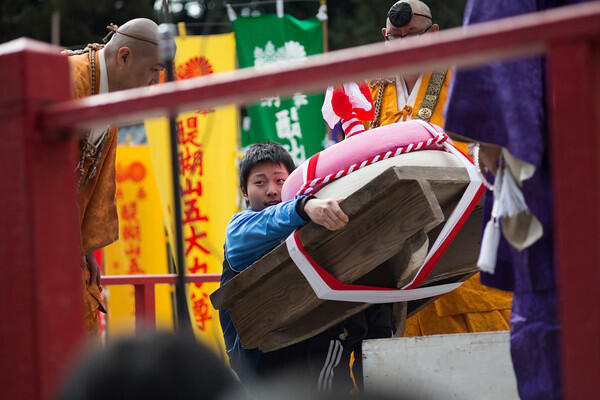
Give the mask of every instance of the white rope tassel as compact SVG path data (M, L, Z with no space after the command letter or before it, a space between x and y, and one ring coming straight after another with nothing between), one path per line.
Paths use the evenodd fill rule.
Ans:
M477 261L477 265L480 270L494 275L497 259L497 254L500 238L500 231L498 221L492 217L487 223L484 232L479 257Z
M503 170L502 166L498 168L496 178L493 189L494 199L493 207L491 217L487 223L484 232L481 245L479 257L477 261L477 265L480 270L494 275L497 259L497 254L500 240L499 211L500 203L499 198L500 194L499 193L502 189L502 180Z
M524 197L520 189L514 179L511 172L504 169L502 176L501 190L499 196L500 207L499 208L499 215L505 217L505 216L512 217L524 211L528 210Z
M502 217L513 217L520 213L528 210L524 197L511 172L505 168L502 158L500 160L493 189L494 197L494 203L491 217L486 226L482 240L479 258L477 264L480 270L486 272L493 274L495 270L498 249L500 238L500 225Z

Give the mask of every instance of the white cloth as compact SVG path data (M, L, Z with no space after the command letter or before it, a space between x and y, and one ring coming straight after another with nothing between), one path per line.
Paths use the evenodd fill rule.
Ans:
M402 110L407 104L414 109L417 96L422 82L423 74L420 74L415 84L410 93L408 91L404 78L401 76L396 76L396 84L397 102L397 106L398 110ZM412 120L412 115L407 115L406 121Z

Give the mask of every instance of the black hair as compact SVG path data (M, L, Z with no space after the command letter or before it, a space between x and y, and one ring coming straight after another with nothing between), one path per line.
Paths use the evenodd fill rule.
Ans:
M247 181L251 170L258 164L262 162L270 162L276 164L283 164L290 174L295 168L294 163L289 153L278 143L271 141L266 141L249 146L246 151L244 156L240 162L239 167L239 178L240 186L245 191L247 191Z

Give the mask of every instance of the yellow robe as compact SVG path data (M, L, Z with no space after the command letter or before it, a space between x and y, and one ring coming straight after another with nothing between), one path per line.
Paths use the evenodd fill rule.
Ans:
M417 119L417 113L424 98L431 76L431 71L423 74L421 82L414 105L414 107L405 107L401 110L398 110L396 85L394 83L385 85L384 90L379 119L379 126L385 125L406 120L408 115L413 119ZM452 72L448 71L441 90L435 107L429 122L437 125L443 128L444 124L443 109L446 101L449 82ZM465 153L469 151L466 143L454 141L455 146ZM379 87L376 86L370 89L374 101L378 97Z
M460 287L452 292L443 296L406 320L405 337L440 334L508 330L512 297L511 293L487 287L479 283L479 273L468 280ZM396 87L394 83L386 85L384 89L380 115L380 126L385 125L403 120L404 114L409 113L415 119L425 93L432 73L425 73L415 101L415 109L398 111ZM430 122L443 127L445 122L442 113L446 101L448 85L450 80L450 72L448 72L441 91L431 117ZM466 154L467 150L466 143L456 142L453 143ZM374 102L378 94L378 87L370 89Z
M82 186L79 192L78 201L81 241L81 255L88 254L113 242L118 239L118 219L116 201L116 189L115 170L117 139L118 133L116 128L111 128L103 148L99 155L100 159L95 164L95 159L98 155L91 157L87 157L83 165L83 177L87 176L90 169L96 164L96 172L82 185L84 178L79 181ZM89 282L90 277L88 269L82 269L82 282L84 298L84 319L85 329L89 335L97 337L99 329L97 311L105 311L101 295L102 287L93 282ZM70 68L72 97L76 99L92 95L92 73L88 53L73 55L68 57ZM96 70L94 87L99 88L100 73L97 52L95 58ZM82 155L80 150L78 161Z

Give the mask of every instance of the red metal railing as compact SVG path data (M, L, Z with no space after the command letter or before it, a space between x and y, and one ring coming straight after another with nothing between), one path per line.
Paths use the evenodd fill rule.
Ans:
M102 276L101 281L104 286L117 285L131 285L134 287L135 309L136 330L142 329L146 330L155 328L155 284L175 284L177 280L177 274L147 274L145 275L122 275ZM185 277L187 283L197 283L220 282L221 274L208 274L190 274Z
M165 115L168 111L187 111L256 100L266 96L291 94L299 90L321 90L329 85L386 74L408 73L449 66L465 67L479 65L491 60L515 58L546 53L552 43L587 38L600 35L600 25L598 21L598 4L587 4L581 6L564 8L536 14L525 15L464 28L451 29L413 39L361 46L310 57L307 61L282 68L259 71L248 69L227 73L211 75L165 84L150 88L142 88L54 104L41 110L40 123L44 131L55 131L75 127L89 127L91 123L98 121L115 123L138 121L144 117Z
M81 305L78 256L79 232L75 210L76 196L72 175L75 162L75 128L87 128L95 122L125 122L172 112L252 101L268 95L320 89L331 84L390 73L406 73L452 65L466 67L502 59L544 54L548 56L549 74L551 151L556 260L560 284L564 389L568 399L594 398L600 369L600 318L597 288L600 278L600 207L600 22L600 2L595 2L422 36L421 40L397 41L388 46L377 44L311 57L304 63L267 71L244 70L146 88L102 95L75 101L69 100L68 61L50 46L22 39L0 45L0 72L3 77L3 89L0 93L0 124L3 128L0 150L0 247L3 258L0 273L6 283L0 292L0 315L12 317L0 326L0 380L7 398L41 398L52 392L58 374L81 337Z

